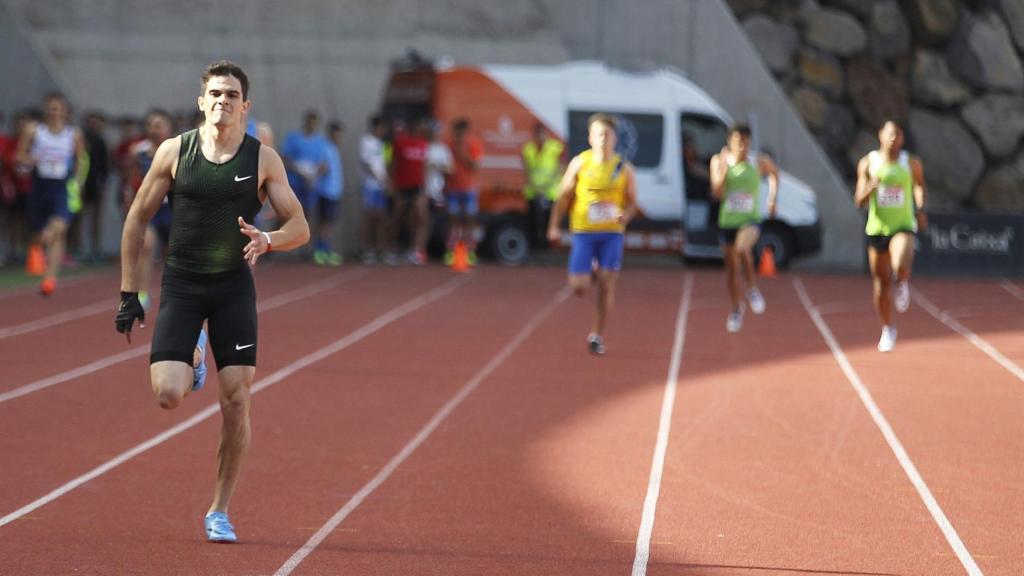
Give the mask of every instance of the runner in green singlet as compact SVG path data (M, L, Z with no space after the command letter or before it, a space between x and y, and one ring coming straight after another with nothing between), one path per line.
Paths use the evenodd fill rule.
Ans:
M760 205L760 188L762 177L767 175L769 187L767 202L768 218L775 218L778 183L778 170L771 158L764 154L753 154L750 149L751 133L749 127L738 125L731 128L727 136L727 146L710 160L711 188L713 197L721 202L719 221L720 237L732 307L726 322L727 332L734 333L741 329L744 307L738 274L742 271L745 281L745 298L755 315L765 312L766 303L756 284L752 251L760 235L762 212Z
M869 207L866 229L869 264L873 280L875 306L883 326L877 349L882 352L891 351L895 345L897 332L892 320L892 307L902 313L909 307L910 297L909 283L913 259L915 234L927 224L924 212L926 194L922 164L919 159L903 150L903 129L896 121L890 120L883 124L878 134L880 147L863 157L858 163L855 201L858 207ZM897 280L893 291L893 275Z

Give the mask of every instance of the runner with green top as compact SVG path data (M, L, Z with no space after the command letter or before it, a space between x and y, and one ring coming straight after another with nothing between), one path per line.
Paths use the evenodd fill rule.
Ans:
M882 352L891 351L895 345L897 332L892 320L892 306L902 313L908 309L910 301L909 282L913 260L915 233L927 225L924 209L926 195L922 165L919 159L902 150L903 140L903 128L895 121L890 120L883 124L878 134L880 147L863 157L858 163L855 202L858 207L868 206L868 215L866 227L868 258L873 281L875 306L883 326L877 349ZM896 279L896 289L892 291L893 275Z
M762 218L760 187L762 178L767 176L769 187L767 212L770 218L775 216L778 187L778 169L772 159L764 154L752 154L750 149L751 133L747 126L738 125L731 128L727 136L727 145L710 162L712 196L721 203L719 214L720 237L732 307L726 323L727 332L736 333L742 328L744 306L738 274L741 269L745 282L745 298L754 314L761 314L765 311L766 303L756 284L752 251L759 237Z

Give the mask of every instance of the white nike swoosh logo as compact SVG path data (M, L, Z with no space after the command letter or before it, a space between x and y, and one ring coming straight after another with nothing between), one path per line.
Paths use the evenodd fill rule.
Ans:
M241 178L237 175L234 176L234 181L239 182L252 178L253 175L249 175Z
M237 350L236 351L245 349L253 346L256 344L250 344L242 346L236 344L235 349Z

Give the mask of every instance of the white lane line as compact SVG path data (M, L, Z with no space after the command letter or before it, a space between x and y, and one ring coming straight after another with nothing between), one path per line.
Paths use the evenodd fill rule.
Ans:
M104 312L114 312L117 307L117 300L108 298L106 300L25 323L17 325L0 328L0 339L20 335L47 328L67 322L87 317Z
M926 312L954 331L958 333L1024 383L1024 369L1005 356L993 346L955 319L948 313L941 310L918 290L912 287L912 297Z
M463 276L454 279L389 311L346 336L284 367L255 383L250 391L254 394L276 383L302 369L363 339L382 328L432 302L449 294L467 281L469 277ZM0 527L10 523L59 498L75 489L143 453L195 426L204 420L219 412L219 402L208 406L193 416L160 434L124 452L112 459L0 519Z
M1019 300L1024 301L1024 291L1019 287L1007 279L1002 279L1000 283L1001 287L1009 293Z
M147 354L151 347L147 344L135 347L123 352L106 357L83 366L48 377L22 386L0 394L0 403L33 393L98 371L113 365ZM332 288L338 285L364 276L366 272L361 270L355 273L341 273L316 283L278 295L258 304L258 312L268 311L273 309L316 294Z
M322 527L275 572L274 576L287 576L310 554L364 501L409 457L462 402L469 395L523 343L555 308L567 299L571 292L568 288L563 288L536 314L529 320L515 337L448 400L405 446L366 484L347 501Z
M660 416L659 427L654 451L649 482L636 544L635 556L632 568L632 576L642 576L646 574L650 551L650 543L654 525L656 509L663 473L681 362L685 341L685 334L690 307L693 281L693 275L688 274L685 279L676 324L675 335Z
M979 576L983 574L936 500L892 428L843 351L827 324L816 310L802 282L798 277L793 277L793 284L804 307L821 334L843 372L854 389L912 484L969 576Z

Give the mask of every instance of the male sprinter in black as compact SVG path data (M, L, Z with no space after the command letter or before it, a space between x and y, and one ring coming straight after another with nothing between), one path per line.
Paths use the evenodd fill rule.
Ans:
M198 128L161 143L126 218L121 247L122 263L121 299L115 328L129 337L136 318L142 327L145 317L137 295L140 288L137 271L146 225L169 194L173 213L168 252L163 275L159 313L151 349L151 383L161 407L171 409L177 407L193 386L193 354L204 319L208 323L210 344L218 367L223 424L218 452L218 471L213 500L204 521L209 541L234 542L237 538L226 513L250 439L250 388L254 379L257 344L256 294L250 268L265 252L295 249L309 241L309 230L301 206L288 183L282 160L276 152L245 133L244 115L249 109L247 76L236 64L220 60L204 70L198 105L206 121ZM267 233L250 224L268 198L283 225L277 230Z

